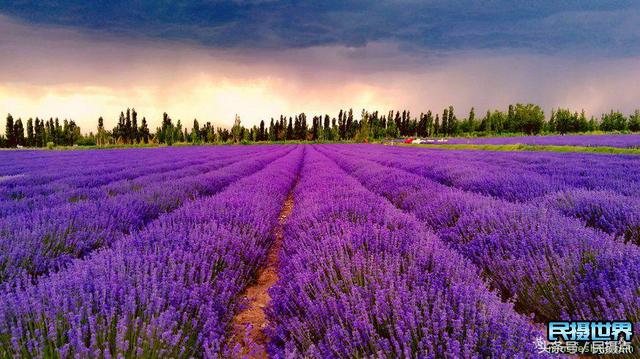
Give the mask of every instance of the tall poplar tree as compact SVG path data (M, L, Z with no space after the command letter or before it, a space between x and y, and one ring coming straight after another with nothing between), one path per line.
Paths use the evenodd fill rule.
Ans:
M8 114L6 120L5 134L6 138L6 143L7 147L11 148L16 147L16 141L14 129L14 120L11 114Z

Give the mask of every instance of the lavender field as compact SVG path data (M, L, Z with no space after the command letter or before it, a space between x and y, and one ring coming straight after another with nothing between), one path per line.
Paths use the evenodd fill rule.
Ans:
M437 358L544 357L535 344L547 322L557 320L627 320L633 322L637 339L640 325L640 156L575 153L466 151L346 144L324 145L227 146L83 151L2 151L0 159L0 357L129 357L212 358L222 357L325 358L402 357ZM250 294L268 265L275 269L274 285L262 286L268 298L265 305ZM259 312L252 324L238 323L238 314L255 306Z
M610 134L608 135L560 135L538 136L495 137L461 138L453 138L448 140L447 143L454 144L477 144L500 145L516 144L533 145L576 146L599 147L634 148L640 148L640 135L636 134Z

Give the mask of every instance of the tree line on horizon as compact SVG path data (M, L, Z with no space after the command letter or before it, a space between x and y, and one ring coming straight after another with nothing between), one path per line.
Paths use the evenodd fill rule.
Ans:
M618 111L605 112L599 119L591 116L588 120L584 111L579 112L566 109L552 110L548 119L539 105L530 104L510 104L507 111L493 110L478 118L473 107L465 118L457 118L453 106L446 107L441 114L428 111L414 118L409 111L390 111L386 113L362 111L359 119L354 118L353 110L340 110L337 117L331 117L327 114L308 119L305 113L291 117L281 116L277 119L272 118L268 124L263 120L259 124L248 128L242 125L240 118L236 116L232 128L215 127L210 121L202 124L195 118L190 130L179 120L175 122L164 112L160 126L152 133L144 116L138 125L138 114L134 108L121 112L115 127L110 130L105 129L103 116L98 118L97 131L84 135L73 120L29 118L25 126L19 117L16 121L9 113L6 119L5 135L0 137L0 147L8 148L23 147L44 147L86 145L128 145L157 143L171 145L175 143L219 143L305 141L333 142L342 141L367 142L371 140L389 139L401 137L427 137L484 136L510 134L521 134L532 135L544 133L568 134L597 131L640 132L640 109L628 116Z

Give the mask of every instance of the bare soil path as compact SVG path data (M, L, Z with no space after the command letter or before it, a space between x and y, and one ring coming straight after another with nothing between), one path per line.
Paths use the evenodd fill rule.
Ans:
M248 306L234 317L233 326L234 333L233 338L234 342L240 344L241 351L240 354L242 358L267 358L266 345L268 342L268 338L264 332L267 325L265 310L271 299L267 291L278 281L278 274L279 254L281 249L284 233L284 225L293 208L293 189L287 197L279 216L278 225L274 228L275 241L271 246L268 252L267 263L264 267L259 270L257 282L247 288L243 296L248 303ZM249 325L251 329L247 331Z

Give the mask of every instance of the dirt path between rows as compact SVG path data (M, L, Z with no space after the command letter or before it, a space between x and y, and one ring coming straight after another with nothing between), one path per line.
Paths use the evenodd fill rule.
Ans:
M242 297L249 302L248 306L242 311L234 317L233 326L234 333L233 341L239 344L241 348L240 356L244 358L267 358L266 345L268 342L268 338L264 332L267 325L265 310L271 299L267 291L278 281L278 274L279 256L284 235L284 225L293 208L293 191L291 191L285 200L284 205L279 215L278 224L274 229L275 241L271 246L268 252L267 259L267 264L259 270L257 282L247 288ZM247 332L248 325L252 328Z

